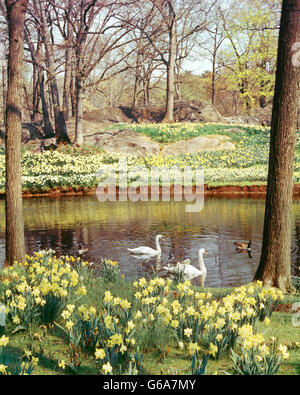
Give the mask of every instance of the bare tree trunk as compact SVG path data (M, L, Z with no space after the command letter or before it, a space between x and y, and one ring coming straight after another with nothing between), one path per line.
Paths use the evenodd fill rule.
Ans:
M216 71L216 66L217 48L217 35L215 35L214 38L214 45L212 61L212 70L211 89L211 99L212 105L215 105L215 89Z
M25 107L27 114L31 120L32 113L31 110L31 104L30 102L28 93L27 88L25 83L24 82L23 87L24 94L23 96L25 103L25 105L23 104L22 108L24 112L24 107ZM23 113L22 115L24 115Z
M265 285L278 287L284 292L290 291L291 285L290 276L291 260L291 211L293 187L294 157L296 138L296 119L300 93L299 88L300 68L292 63L292 45L296 42L300 42L300 25L299 0L283 0L278 49L276 78L272 117L270 144L269 167L264 226L262 250L259 266L255 275L255 280L262 280Z
M84 83L83 58L84 56L83 51L84 45L86 38L86 32L80 32L79 37L75 51L76 57L75 85L76 99L76 103L75 126L75 144L80 147L83 143L83 114L84 92Z
M174 92L175 70L176 44L176 34L175 23L176 19L172 9L170 9L170 19L172 19L169 31L169 57L167 67L167 90L166 105L166 109L164 117L162 121L167 123L168 122L173 122L174 97Z
M138 77L136 74L135 79L134 88L133 92L132 103L132 107L135 108L136 108L137 104L137 97L138 81Z
M49 83L46 86L45 81L44 74L43 76L44 80L45 94L46 92L45 98L46 96L46 101L48 104L49 114L52 125L54 122L54 112L52 98L51 91Z
M70 102L71 98L70 85L71 81L72 53L73 52L72 45L72 28L68 19L67 24L67 41L66 46L67 44L65 55L65 72L64 76L63 99L63 108L66 121L67 120L72 116L71 104ZM69 5L68 12L69 14L71 10L71 5Z
M71 143L67 133L67 130L64 115L60 108L59 96L56 77L55 74L55 69L53 53L53 43L51 42L50 35L48 28L44 9L42 3L40 3L40 12L42 28L43 41L45 48L45 55L49 79L51 96L53 108L55 125L55 136L58 143L65 143L69 144Z
M24 262L25 256L24 222L23 218L22 195L21 160L22 104L23 80L22 73L24 42L24 27L25 15L28 4L26 0L5 0L7 10L9 29L9 48L8 71L8 85L6 109L6 133L5 144L6 166L6 195L5 199L6 227L6 250L5 265L13 265L15 261Z
M6 89L6 75L5 66L2 66L2 96L3 114L3 123L5 123L6 115L6 98L7 94Z
M76 98L75 83L75 68L73 60L71 63L71 72L70 87L70 91L71 107L72 117L75 117L76 115Z
M40 93L38 77L38 73L37 68L39 67L35 64L33 64L33 77L32 86L33 90L32 103L32 110L31 119L34 123L37 119L39 111L40 97Z
M50 117L50 108L49 103L47 97L48 97L47 92L45 94L44 70L40 67L38 67L38 80L40 96L42 106L43 120L44 125L43 130L46 137L53 137L54 133ZM35 58L36 58L38 65L41 61L41 56L40 49L38 49L35 54Z
M144 64L143 66L143 78L142 82L143 92L143 105L144 107L147 106L148 103L147 98L148 100L147 89L147 82L146 69Z
M76 76L75 80L76 90L76 106L75 127L75 144L80 147L83 143L83 109L84 93L83 82L81 76Z
M135 70L135 78L133 96L132 102L132 106L134 109L137 105L137 96L139 84L140 78L140 54L138 50L137 54Z
M150 91L151 93L150 86L150 77L147 77L146 82L146 90L147 104L149 105L151 101L151 95Z
M180 73L181 67L181 65L178 61L176 65L175 64L176 70L175 85L174 85L176 100L182 100L181 84L182 84Z

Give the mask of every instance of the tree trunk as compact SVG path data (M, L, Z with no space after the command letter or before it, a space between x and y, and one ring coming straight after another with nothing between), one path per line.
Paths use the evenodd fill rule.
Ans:
M39 81L41 104L42 102L43 121L44 125L43 130L46 137L54 137L54 133L52 125L50 118L49 110L49 106L47 98L47 94L45 94L44 73L42 69L39 69L38 79Z
M167 65L167 88L166 105L166 109L164 117L162 121L167 123L169 122L173 122L174 97L174 92L175 70L176 46L176 18L173 13L173 9L170 5L169 16L170 23L169 28L169 57Z
M139 50L137 53L135 71L135 78L133 94L132 103L132 107L134 108L137 106L138 92L140 77L140 55Z
M53 43L51 42L50 35L48 28L44 9L42 3L40 3L40 10L42 29L43 42L45 47L45 55L48 75L49 77L50 89L53 108L55 125L55 136L58 143L65 143L70 144L71 142L68 136L67 131L64 115L60 108L59 96L57 82L55 74L55 69L53 51Z
M182 84L180 72L181 68L181 61L180 63L178 62L176 63L175 61L176 65L175 63L176 70L175 81L174 87L176 100L182 101L182 95L181 84Z
M71 105L71 109L72 117L75 117L76 115L76 95L74 83L75 79L74 72L74 66L72 66L71 71L70 88L70 93Z
M75 126L75 144L80 147L83 143L83 109L84 93L83 82L81 76L77 75L75 79L76 91L76 105Z
M292 57L292 44L300 41L300 25L299 0L283 0L277 59L277 66L271 128L268 180L262 250L259 266L255 275L255 280L262 280L265 286L274 286L279 288L284 292L289 291L291 287L290 275L291 261L290 257L291 251L291 211L293 186L294 157L296 138L296 118L299 96L300 67L293 66Z
M38 48L33 54L34 48L29 44L31 43L28 43L30 50L31 48L32 55L32 59L37 61L37 79L39 87L39 93L41 101L42 106L43 120L44 125L43 128L44 133L46 137L54 137L54 133L50 117L50 112L49 114L50 109L48 100L47 99L47 92L45 95L45 91L44 72L42 68L38 66L38 65L42 63L42 59L41 48L39 45Z
M84 45L86 38L86 33L81 32L80 37L77 42L77 45L75 50L76 60L75 81L76 103L75 126L75 144L80 147L83 143L83 114L84 92L83 56L84 57L83 51Z
M63 109L65 117L66 121L67 120L72 116L71 103L70 104L71 96L70 90L71 76L71 70L72 64L71 66L72 58L72 28L69 21L67 21L67 40L66 45L67 45L65 53L65 72L64 76L63 99ZM68 11L70 14L71 7L69 7Z
M166 105L166 109L165 114L163 120L163 122L173 122L174 99L174 80L175 75L174 71L175 61L175 51L170 48L175 48L174 47L173 42L171 46L171 47L170 46L169 61L167 67L167 88Z
M143 85L143 105L144 107L147 106L148 102L147 101L147 83L146 70L144 65L143 67L143 79L142 83L143 81L142 87Z
M25 105L24 102L22 108L24 112L24 108L26 111L26 116L30 119L32 120L31 116L32 116L31 102L30 102L28 93L27 88L25 82L23 85L23 91L24 93L23 98L25 102ZM22 115L24 115L23 113ZM26 120L26 117L25 118Z
M146 90L147 104L149 105L151 101L151 96L150 81L150 77L147 77L146 84Z
M211 88L211 99L212 105L215 105L215 86L216 72L216 68L217 50L217 33L214 37L214 45L212 61L212 69Z
M31 121L33 122L37 121L38 116L39 112L40 94L38 79L38 67L34 62L33 65L33 71L32 86L33 90L32 101L32 106Z
M2 96L3 114L3 123L5 123L6 115L6 98L7 94L6 89L6 75L5 66L2 66Z
M215 58L213 61L213 67L211 83L211 100L213 107L215 104L215 78L216 74L215 69Z
M138 81L138 77L136 74L135 79L134 87L133 91L132 104L132 108L136 108L137 104L137 95Z
M24 27L25 15L28 4L26 0L5 0L8 18L9 30L9 48L8 71L8 86L6 108L6 133L5 144L6 166L6 195L5 199L6 227L6 252L5 265L13 265L15 261L24 262L25 256L24 222L23 218L22 197L21 160L22 102L23 84L22 69L23 61L24 39Z

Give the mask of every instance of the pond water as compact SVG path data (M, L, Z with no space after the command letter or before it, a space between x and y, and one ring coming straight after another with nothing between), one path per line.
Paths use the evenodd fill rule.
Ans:
M219 287L238 286L252 280L259 262L261 248L265 199L222 197L205 197L204 207L202 211L195 213L186 212L185 208L186 202L140 202L99 202L95 196L82 197L42 198L23 199L25 229L26 251L29 255L41 249L52 248L58 255L77 254L79 244L83 242L88 248L88 252L83 257L97 265L103 256L118 261L121 272L127 277L139 278L156 270L161 270L163 266L189 258L192 264L198 267L198 248L205 247L209 255L205 256L205 263L208 271L205 286L210 287ZM300 263L300 201L293 202L292 217L292 271L294 275ZM156 259L140 260L132 256L127 249L143 245L155 248L155 236L161 232L166 240L161 241L162 254L159 263ZM2 264L5 256L5 202L0 200L0 264ZM236 252L233 241L252 241L252 254ZM160 274L165 275L163 269ZM197 279L192 281L197 284Z

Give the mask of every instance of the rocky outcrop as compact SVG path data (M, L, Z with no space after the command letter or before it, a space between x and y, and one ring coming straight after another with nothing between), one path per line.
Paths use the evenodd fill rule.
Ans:
M48 150L55 150L57 148L57 144L55 136L54 138L50 138L42 140L41 143L41 152Z
M189 140L180 141L168 144L165 145L161 152L162 155L177 155L187 153L195 153L201 151L207 151L229 149L234 149L234 144L231 142L229 137L224 135L211 135L206 136L201 136L193 138Z
M105 124L120 123L129 123L133 122L132 116L130 116L130 110L125 107L119 106L121 107L107 107L101 108L87 112L85 112L83 117L85 121L101 123Z
M230 117L224 117L224 119L225 123L232 124L236 124L243 125L247 124L248 125L261 125L262 123L258 117L252 116L232 116Z
M224 120L222 116L213 105L204 102L198 101L174 101L174 107L173 116L175 122L215 122L224 123ZM163 119L165 110L164 106L155 106L149 105L149 106L131 109L127 109L127 115L136 122L159 122Z
M174 119L178 122L221 122L225 122L222 116L217 110L214 106L208 103L204 103L199 101L191 101L185 102L179 101L181 102L175 102L174 109Z
M137 132L132 130L124 129L122 130L115 130L103 131L98 133L85 136L85 143L91 145L97 146L110 153L116 153L120 152L132 155L137 156L151 155L158 154L160 150L159 144L154 141L149 137Z

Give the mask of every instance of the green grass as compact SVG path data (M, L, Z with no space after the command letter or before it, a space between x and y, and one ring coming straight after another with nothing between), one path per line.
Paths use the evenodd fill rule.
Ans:
M162 124L121 124L115 125L110 128L126 129L130 129L148 136L156 142L164 144L182 140L186 140L200 136L214 135L216 134L229 136L234 142L238 142L243 135L257 135L268 134L268 128L250 126L246 125L235 125L211 123L194 123L182 122L184 123Z

